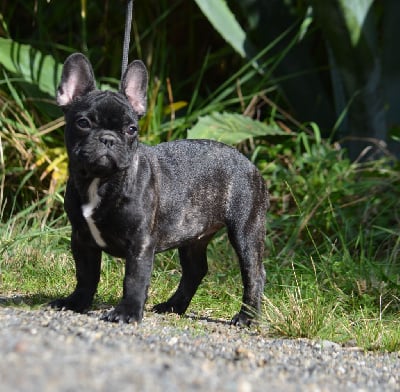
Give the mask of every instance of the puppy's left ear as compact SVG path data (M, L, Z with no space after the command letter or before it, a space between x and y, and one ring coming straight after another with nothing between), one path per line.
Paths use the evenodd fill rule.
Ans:
M121 92L125 95L135 111L140 117L144 115L146 111L147 105L147 96L148 74L145 66L143 62L139 60L136 60L129 64L125 73L121 81Z

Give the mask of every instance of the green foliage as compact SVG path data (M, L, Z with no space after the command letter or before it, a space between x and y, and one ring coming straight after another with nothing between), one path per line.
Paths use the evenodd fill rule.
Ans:
M42 53L29 45L20 44L10 39L0 38L0 54L2 66L8 71L14 74L21 75L23 81L37 86L39 90L52 96L55 96L55 92L61 76L62 64L56 62L53 56Z
M16 90L6 75L5 80L10 93L0 91L0 125L1 129L0 140L0 164L2 180L0 194L0 217L5 220L10 219L13 214L23 211L29 206L41 200L46 200L46 207L43 212L43 220L60 208L54 202L61 199L60 192L64 187L67 175L67 158L63 143L63 137L57 131L63 124L63 120L59 119L40 126L36 125L36 116L24 105L25 101L22 92Z
M267 124L253 120L249 117L232 113L222 113L214 112L207 116L200 117L196 125L188 131L188 139L213 139L227 144L236 145L248 139L259 136L270 136L283 135L286 133L275 124Z
M213 26L230 45L243 57L253 57L256 52L255 50L249 42L245 32L237 21L224 0L195 0L196 3Z
M383 78L380 57L380 51L378 47L379 35L374 19L372 0L367 0L356 2L338 0L328 3L311 1L315 13L315 17L332 51L330 62L331 71L336 77L337 83L333 84L334 93L337 112L342 112L348 106L348 112L345 136L352 136L348 143L350 157L355 160L367 145L372 144L362 139L368 137L378 140L389 141L387 131L385 101L383 90Z
M382 144L395 154L399 155L399 144L392 134L400 120L399 112L396 108L400 63L393 37L398 37L399 28L396 22L400 12L399 2L393 1L382 3L370 0L350 1L343 0L323 1L318 0L269 2L262 0L236 0L229 3L231 12L223 1L205 2L203 13L225 40L230 33L237 38L233 42L227 40L241 56L253 57L254 47L259 51L286 28L296 21L299 28L291 33L299 38L273 73L275 77L285 77L280 86L282 93L280 99L286 100L303 121L316 120L328 135L334 119L343 113L343 120L340 124L338 137L344 138L351 158L356 159L369 146L368 153L374 156L381 154ZM234 18L241 19L241 26ZM226 15L224 22L221 15Z

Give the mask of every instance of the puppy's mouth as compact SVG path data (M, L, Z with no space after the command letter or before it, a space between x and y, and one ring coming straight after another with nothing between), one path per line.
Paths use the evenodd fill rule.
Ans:
M111 152L107 152L103 154L97 154L97 157L92 157L84 162L85 168L87 172L95 174L97 176L107 176L121 170L121 166L115 156Z
M130 157L131 155L126 146L119 142L114 138L105 139L108 135L107 133L105 137L99 138L93 138L76 144L70 151L70 162L77 172L86 177L109 177L129 167Z
M114 153L108 150L98 151L95 153L90 154L81 150L77 156L76 163L84 174L89 177L95 176L96 177L108 177L113 174L121 170L126 167L126 164L121 164Z
M107 168L110 167L116 167L116 165L115 161L111 155L109 154L105 154L98 157L94 160L89 163L90 165L95 166Z

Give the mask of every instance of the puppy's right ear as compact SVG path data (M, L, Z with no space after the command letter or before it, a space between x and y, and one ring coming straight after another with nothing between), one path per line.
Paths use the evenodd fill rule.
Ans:
M136 60L129 64L122 78L121 83L121 92L126 96L132 107L140 117L144 115L146 111L148 76L147 70L143 62L139 60Z
M63 106L69 105L74 99L85 95L96 88L94 75L92 67L88 59L82 53L74 53L67 58L64 64L63 68L61 81L57 93L57 97L56 97L58 105Z

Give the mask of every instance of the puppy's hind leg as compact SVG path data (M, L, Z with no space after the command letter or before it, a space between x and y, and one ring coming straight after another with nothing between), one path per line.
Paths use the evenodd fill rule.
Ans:
M243 295L242 306L240 312L234 316L231 322L234 325L248 326L254 318L258 316L260 312L260 305L264 287L265 279L265 270L263 264L263 260L265 233L265 217L262 213L255 217L251 216L244 222L240 222L236 225L232 227L228 227L228 233L230 241L236 252L239 260L243 285Z
M206 274L208 269L206 252L207 246L212 236L211 236L179 248L179 256L182 269L182 276L178 287L175 293L167 301L154 306L153 311L160 313L171 313L184 314L190 302L203 278Z

